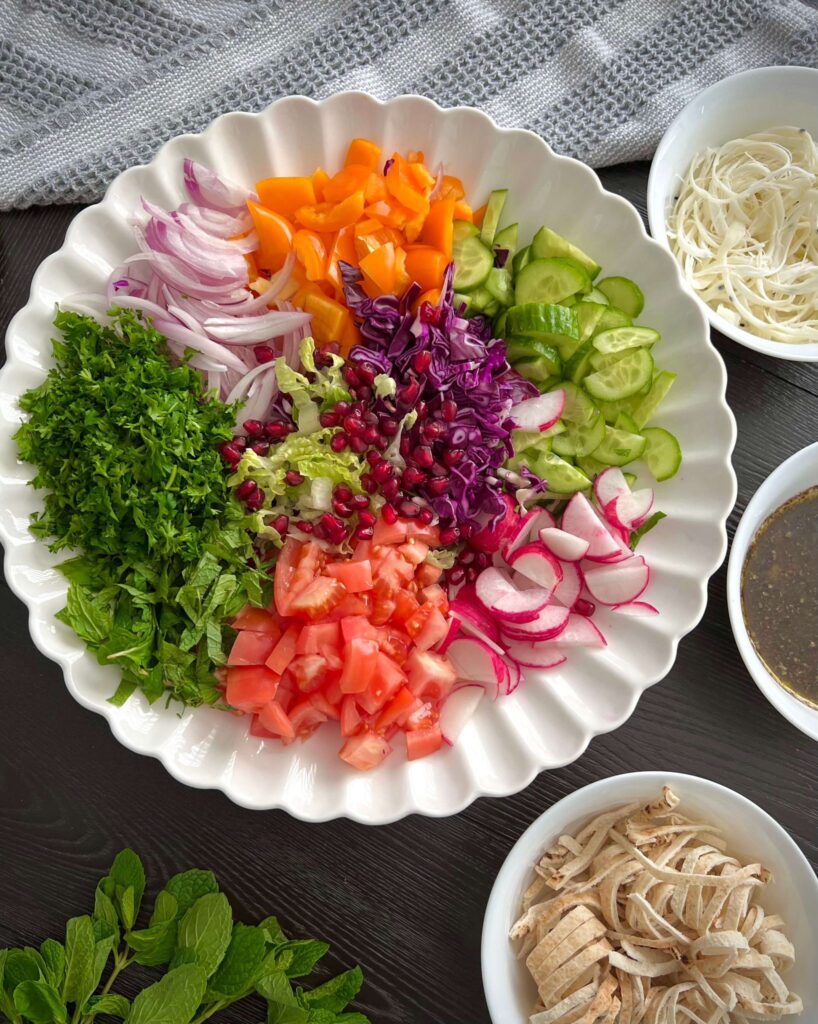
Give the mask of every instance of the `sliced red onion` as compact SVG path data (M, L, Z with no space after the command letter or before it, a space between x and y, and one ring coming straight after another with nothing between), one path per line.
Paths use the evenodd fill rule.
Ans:
M201 352L215 361L243 373L248 369L245 363L227 348L170 320L154 320L154 327L168 338Z
M264 342L276 337L280 337L310 323L310 314L301 311L295 312L285 312L276 310L262 315L247 318L235 317L212 317L205 320L202 326L209 336L225 344L250 344Z
M231 404L246 397L253 382L266 371L274 370L275 362L273 362L258 365L242 376L239 381L230 392L226 400L227 404ZM246 416L245 419L251 418Z
M235 183L227 181L208 168L189 159L185 159L183 164L184 182L191 199L200 205L222 211L231 212L237 207L242 207L248 200L257 198L255 193Z

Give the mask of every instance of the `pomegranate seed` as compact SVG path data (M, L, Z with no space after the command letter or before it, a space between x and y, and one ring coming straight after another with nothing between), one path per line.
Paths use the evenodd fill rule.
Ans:
M351 408L351 413L360 419L363 419L368 409L367 405L362 401L356 401Z
M372 468L372 475L378 483L383 483L394 475L394 468L392 464L385 460L382 460Z
M419 311L421 322L437 326L441 321L444 312L428 301L424 301L421 305Z
M404 458L408 458L411 452L412 443L410 438L404 434L401 438L399 446L400 453Z
M431 448L427 445L417 445L412 452L412 456L417 465L423 468L430 468L434 463L434 457Z
M573 610L578 614L585 616L590 616L594 614L595 608L595 604L579 597L575 602Z
M419 513L418 516L419 521L426 525L430 525L434 518L434 514L430 508L422 508Z
M374 450L371 450L366 453L366 459L368 463L372 466L374 466L381 462L382 460L380 453Z
M450 481L448 477L435 477L427 482L425 490L432 496L437 497L444 495L450 487Z
M374 534L373 526L363 526L359 525L354 532L355 538L362 541L371 540Z
M418 397L420 392L419 384L416 380L412 380L406 385L398 390L396 396L399 403L406 406L410 406L414 404Z
M380 436L377 427L373 426L367 426L362 435L365 442L370 445L375 445Z
M359 435L365 430L364 423L357 416L349 415L344 418L343 423L343 427L347 434L352 435Z
M319 415L319 421L322 427L330 428L338 425L339 419L337 415L334 411L325 411Z
M351 387L356 387L360 382L360 378L355 368L348 364L343 367L342 375L347 384Z
M465 566L467 566L473 563L475 558L475 551L468 549L464 549L459 554L457 558L458 564Z
M370 500L368 496L364 494L353 495L349 503L351 507L359 511L367 509L370 504Z
M275 518L272 525L280 535L284 535L287 531L289 526L289 518L283 514Z
M430 368L432 360L432 353L427 349L416 354L413 360L413 365L416 372L420 374L425 373Z
M237 435L231 443L240 451L244 451L247 446L247 439L241 435Z
M439 477L448 477L448 473L446 467L436 462L431 468L431 472L432 476Z
M257 489L246 499L245 504L249 511L256 511L262 507L264 499L264 493L259 489Z
M291 470L285 474L285 481L288 486L297 486L304 482L304 476L297 471Z
M272 440L282 439L288 432L286 424L279 422L268 422L265 426L265 435Z
M378 426L379 422L379 417L376 413L371 410L369 410L364 413L363 418L364 422L369 426Z
M394 507L390 504L385 504L381 510L381 515L383 519L387 524L391 525L397 522L398 514Z
M423 437L425 441L433 442L442 436L446 431L445 426L437 420L432 420L425 423L421 431Z
M404 488L408 490L414 490L426 480L426 475L420 470L413 466L407 466L402 475L401 482Z
M379 424L381 433L387 437L393 437L398 433L399 427L399 422L391 417L385 417L381 419Z
M458 411L456 403L452 399L447 399L442 402L440 409L442 417L446 422L453 422L455 419Z
M378 485L377 482L371 474L366 473L361 475L361 484L365 491L370 494L376 493L378 489Z
M345 484L338 484L334 490L334 497L342 502L349 502L353 497L353 493L350 487Z
M425 420L428 415L428 404L424 401L419 401L415 407L415 410L419 421Z
M399 509L400 515L407 518L416 518L420 510L418 506L413 502L409 500L405 500L400 504Z
M259 364L265 364L273 361L276 357L276 353L270 346L264 345L258 345L254 347L254 352L256 359Z
M321 525L329 532L338 532L344 529L343 523L330 513L324 513L320 520Z
M389 439L382 434L378 434L376 439L374 443L375 447L380 451L385 451L389 444Z
M246 499L258 489L257 483L251 479L247 479L237 486L235 491L236 497L240 500Z
M333 435L330 442L331 449L336 452L342 452L347 446L347 438L345 434L339 432Z
M353 510L345 503L335 499L332 504L335 513L343 519L351 518L353 514Z
M381 488L381 492L387 501L392 502L398 498L400 493L400 486L396 478L392 477L383 484Z
M376 374L371 365L366 363L358 363L356 366L356 373L362 384L370 386L374 383Z
M309 521L302 520L295 523L295 527L305 534L312 534L314 530L314 524Z
M367 448L367 443L362 437L354 436L350 438L348 442L350 450L358 454L362 454Z
M452 526L445 528L440 531L440 541L442 546L449 546L457 542L459 538L459 532L457 527Z
M458 448L451 448L445 450L442 455L443 463L448 467L453 467L459 464L465 455L465 450Z
M260 456L264 456L268 454L270 445L268 441L262 440L258 440L253 443L251 447L254 452Z
M241 453L237 447L233 444L226 442L219 446L219 451L224 461L230 465L235 465L241 460Z
M374 395L373 389L367 385L360 385L355 391L356 397L363 402L370 402Z
M371 527L375 525L376 520L375 516L371 511L363 510L358 513L358 526Z
M259 420L248 420L243 423L243 428L248 437L255 438L261 437L264 433L264 426Z
M465 576L465 571L461 568L457 568L450 570L447 576L447 582L453 586L457 586L464 582Z
M472 567L470 567L465 570L465 578L468 583L473 583L476 579L478 575L478 571Z
M460 534L463 540L468 540L480 527L472 521L465 521L459 525Z
M334 406L333 412L340 418L349 414L351 407L350 403L344 401L340 401Z

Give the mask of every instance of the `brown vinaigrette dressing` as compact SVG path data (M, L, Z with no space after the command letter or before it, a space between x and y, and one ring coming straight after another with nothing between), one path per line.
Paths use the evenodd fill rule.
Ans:
M810 705L818 707L818 486L814 486L786 501L761 524L752 542L744 563L741 582L742 609L749 635L757 654L782 686Z

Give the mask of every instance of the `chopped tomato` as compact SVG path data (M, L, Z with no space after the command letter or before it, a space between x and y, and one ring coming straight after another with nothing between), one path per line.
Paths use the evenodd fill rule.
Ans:
M407 760L415 760L433 753L440 749L443 739L439 723L424 728L406 732Z
M264 666L242 666L228 669L225 696L227 703L238 710L246 712L254 712L274 698L281 678Z
M309 700L311 704L329 720L339 720L340 716L340 711L338 707L331 703L323 691L319 690L310 694Z
M265 609L257 608L247 605L232 622L232 628L236 630L250 630L261 633L267 633L276 637L280 636L281 630L276 619Z
M344 585L348 593L356 593L368 591L372 588L373 583L371 561L363 559L358 561L337 562L326 566L325 571L331 577L341 581Z
M340 581L324 576L319 576L313 580L290 601L289 608L291 614L300 614L314 620L321 618L328 612L338 605L346 593L346 589Z
M360 728L362 721L362 717L354 695L345 695L342 699L340 717L340 728L342 736L348 737L354 735Z
M448 633L449 623L434 605L422 629L413 639L417 650L424 651L434 647L444 639Z
M414 650L407 661L407 669L409 677L408 685L414 694L424 700L440 700L448 695L457 678L456 672L446 658L431 651L422 651Z
M340 621L340 628L344 641L347 642L357 637L364 637L368 639L377 639L378 635L378 631L365 616L348 616Z
M418 567L415 576L415 582L421 588L426 587L438 581L442 575L443 569L426 562Z
M271 732L262 725L257 714L254 714L252 718L249 730L250 735L264 739L274 739L278 738L278 733Z
M396 607L392 617L392 621L399 622L406 622L416 612L419 607L419 603L413 594L406 590L399 590L395 595L395 601Z
M297 689L303 693L311 693L320 688L326 678L327 665L326 660L318 654L308 654L294 658L289 667L294 676Z
M382 732L394 724L402 725L411 712L422 705L408 687L402 686L397 692L393 698L388 702L380 713L375 724L376 731Z
M325 660L327 664L327 669L332 672L341 672L343 668L343 661L339 647L328 643L322 643L318 652Z
M227 662L229 666L241 666L264 665L277 643L277 637L273 634L257 632L248 629L240 631L233 644Z
M378 645L374 640L356 636L345 645L343 654L344 660L344 669L339 681L340 689L346 693L358 693L364 691L369 685L373 676L379 651Z
M301 627L293 623L287 629L277 643L274 649L265 662L267 668L276 673L283 674L296 654L296 648Z
M406 543L399 545L398 550L403 558L414 565L418 565L424 562L429 550L429 546L423 542L410 537Z
M380 518L375 525L372 540L372 545L389 545L402 542L406 539L407 533L408 520L398 519L394 524L388 524L384 519Z
M298 655L319 653L322 646L327 645L339 646L341 639L341 632L339 624L334 622L322 622L303 626L299 635L295 650Z
M391 750L389 743L385 739L374 732L368 731L349 737L340 752L340 757L354 768L363 771L372 769L382 762Z
M274 599L277 612L282 616L288 614L288 603L292 593L292 589L297 565L301 556L303 545L294 538L288 538L285 542L277 557L274 580Z
M434 548L440 546L440 531L438 526L434 525L427 525L422 523L417 520L409 520L405 522L406 528L406 536L425 543Z

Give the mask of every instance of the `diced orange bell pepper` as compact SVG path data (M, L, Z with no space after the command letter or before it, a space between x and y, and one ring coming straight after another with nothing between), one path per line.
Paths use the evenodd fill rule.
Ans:
M379 231L383 226L381 221L373 217L368 217L357 222L352 229L355 237L370 234Z
M388 194L385 181L383 174L379 172L370 172L365 189L365 200L367 204L371 204L387 198Z
M368 183L371 173L369 168L360 164L350 164L331 178L325 186L323 197L326 202L339 203L355 192L364 191Z
M367 207L364 212L369 217L379 220L382 224L401 230L412 217L412 213L391 197L386 198Z
M312 175L312 180L316 201L321 202L325 200L324 191L325 187L330 178L326 171L319 167Z
M280 269L293 246L293 228L291 223L283 216L252 201L248 201L248 206L258 238L258 248L256 252L256 262L260 268L275 271Z
M424 164L425 160L424 151L409 151L406 158L408 162L413 163L417 163Z
M406 260L407 256L406 251L402 248L396 247L395 252L395 276L394 293L401 296L411 282L411 279L407 269Z
M326 250L320 238L313 232L305 230L298 230L293 237L293 244L298 259L304 267L308 281L320 281L324 276L326 268L327 258Z
M441 287L445 270L449 261L443 253L430 246L415 246L406 251L406 270L411 281L417 282L424 291Z
M372 171L380 169L381 159L381 148L371 141L363 138L356 138L351 141L345 159L345 167L354 164L361 164L366 166Z
M428 302L435 307L440 303L441 291L437 288L433 288L424 292L416 298L411 307L412 312L416 314L420 307L424 302Z
M455 202L454 198L450 196L443 199L435 200L430 203L430 210L421 231L420 240L424 243L443 253L447 260L451 260L452 256L453 236L453 226Z
M417 186L407 163L400 155L396 153L386 175L386 185L389 192L398 202L413 213L426 215L428 211L428 199Z
M469 222L473 222L473 212L471 207L464 200L456 200L454 208L454 219L459 220L465 220Z
M326 275L327 281L333 286L336 299L342 299L344 295L343 282L339 265L340 261L354 265L358 264L354 243L354 226L348 226L339 230L334 237L332 245L328 250L328 257Z
M335 232L346 226L353 224L361 217L364 209L364 197L363 190L352 194L338 204L326 203L302 206L296 212L296 220L307 229L316 232Z
M473 223L478 226L481 226L484 217L487 209L487 203L482 206L473 212Z
M360 260L359 266L363 276L364 288L372 298L382 294L395 294L395 246L391 243L387 243L368 254Z
M258 182L256 186L260 201L262 205L292 220L297 208L307 205L315 204L316 196L312 178L308 177L272 177Z
M304 310L312 315L311 332L318 345L324 345L334 341L341 341L348 322L351 318L348 309L340 303L322 294L313 293L305 297Z
M457 201L464 199L465 195L465 190L462 181L456 177L444 174L442 180L440 189L436 198L444 198L451 195Z
M419 237L428 214L420 213L412 217L406 224L403 229L408 243L414 243Z
M412 161L410 156L410 161L408 165L410 175L421 191L428 195L435 185L436 179L429 171L422 162Z

